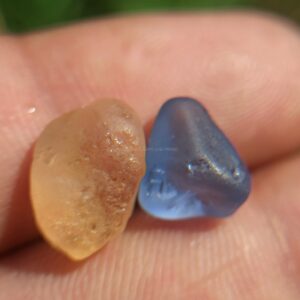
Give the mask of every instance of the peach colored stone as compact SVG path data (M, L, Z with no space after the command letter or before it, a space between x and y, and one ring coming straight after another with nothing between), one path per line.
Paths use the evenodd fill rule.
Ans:
M75 110L60 117L51 122L42 133L37 142L35 148L31 171L31 196L36 222L44 238L55 248L74 260L84 259L100 249L109 241L124 230L133 208L139 183L145 173L145 145L143 129L138 118L132 109L124 103L116 100L104 99L95 102L89 106Z

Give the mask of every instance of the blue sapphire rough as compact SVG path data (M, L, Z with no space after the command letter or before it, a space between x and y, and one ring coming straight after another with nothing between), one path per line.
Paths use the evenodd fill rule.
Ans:
M234 148L224 134L213 121L204 107L196 100L184 97L169 99L161 108L155 121L149 141L146 157L147 170L139 188L139 203L143 210L149 214L160 219L173 220L187 219L198 217L225 217L231 215L247 198L250 192L251 186L250 174Z

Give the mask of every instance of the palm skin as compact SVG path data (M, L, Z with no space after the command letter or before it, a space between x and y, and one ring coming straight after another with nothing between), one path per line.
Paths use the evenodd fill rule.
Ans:
M17 37L4 36L0 38L0 162L2 170L0 184L0 299L44 299L128 300L143 299L186 299L225 300L232 299L255 300L300 299L300 184L300 157L298 152L300 141L300 39L298 29L274 17L243 13L218 13L211 14L139 16L110 19ZM43 128L52 119L69 110L103 97L114 97L126 100L139 114L147 131L161 104L167 99L179 95L191 96L202 100L218 124L230 138L252 171L253 189L248 201L235 215L220 221L200 219L183 222L164 222L150 218L137 209L124 233L86 261L79 263L70 262L40 239L32 215L28 193L28 172L32 145Z

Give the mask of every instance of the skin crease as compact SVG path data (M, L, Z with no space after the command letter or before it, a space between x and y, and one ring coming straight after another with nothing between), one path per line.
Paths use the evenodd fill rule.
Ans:
M299 235L300 217L300 157L298 153L300 142L300 44L299 31L294 26L274 17L250 13L228 12L207 14L142 16L107 19L19 37L4 36L0 38L0 161L2 170L0 184L0 247L2 252L0 264L0 299L57 299L71 300L84 299L146 299L264 300L300 299L300 239ZM29 203L27 185L30 150L39 133L49 121L63 113L98 98L111 97L125 99L137 112L148 130L154 117L164 100L178 95L187 95L201 100L219 125L230 138L251 169L253 177L253 190L248 202L233 216L223 221L197 220L170 223L154 220L137 209L126 231L101 251L83 263L73 264L38 238Z

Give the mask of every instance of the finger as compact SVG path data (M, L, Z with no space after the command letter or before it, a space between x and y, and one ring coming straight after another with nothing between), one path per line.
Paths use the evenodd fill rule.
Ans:
M153 118L163 101L177 95L188 95L196 97L206 105L215 119L231 138L249 165L255 166L299 148L300 140L298 132L300 121L299 79L300 69L300 60L299 56L300 42L299 31L275 19L245 14L218 14L198 16L166 16L126 18L87 24L49 33L44 33L22 38L22 44L39 79L39 84L50 96L49 100L59 113L87 103L98 97L113 96L127 100L134 107L145 123Z
M111 243L104 249L85 262L78 264L71 263L44 243L39 243L1 261L0 276L0 291L6 291L7 299L24 299L24 293L31 300L40 299L95 299L95 295L100 299L178 299L242 299L247 300L280 299L298 300L300 295L299 283L300 277L300 241L298 235L300 209L298 184L300 156L257 172L254 178L254 190L250 200L236 215L219 223L201 220L169 223L156 220L139 213L134 216L124 234ZM15 285L17 279L18 289Z
M1 78L1 112L0 143L2 151L0 159L2 169L6 170L0 183L0 228L1 236L0 249L7 248L36 234L26 191L19 183L26 181L26 176L17 179L25 155L40 132L49 121L63 112L101 97L115 97L125 99L136 109L145 124L155 115L164 100L177 95L189 95L201 99L219 124L231 138L243 157L251 165L256 165L294 150L298 147L300 137L298 133L300 108L298 77L300 73L299 50L300 44L298 34L294 29L277 21L260 17L235 14L214 14L199 16L170 16L142 17L107 20L19 38L3 37L0 48ZM17 209L23 200L23 209Z

